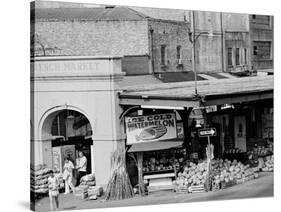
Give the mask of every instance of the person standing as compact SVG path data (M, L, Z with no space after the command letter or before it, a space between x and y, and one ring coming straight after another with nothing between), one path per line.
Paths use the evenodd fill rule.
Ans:
M81 178L87 174L87 159L82 151L80 151L79 154L79 156L76 161L76 168L78 171L78 176L76 184L77 187L80 183Z
M58 200L59 192L59 182L57 178L54 174L53 170L50 171L50 176L48 178L48 185L49 193L50 205L50 209L51 211L54 210L53 203L54 200L56 204L56 210L60 209L59 208L59 198Z
M70 189L69 189L70 187L72 191L74 191L74 187L72 183L73 176L73 172L74 166L72 162L69 157L66 157L65 160L63 176L63 178L65 181L65 193L63 194L67 194L70 193Z

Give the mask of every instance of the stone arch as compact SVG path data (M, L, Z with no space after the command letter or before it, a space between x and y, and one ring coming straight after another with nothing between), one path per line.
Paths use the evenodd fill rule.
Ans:
M38 130L39 130L38 134L41 141L48 139L46 132L42 131L44 130L44 128L50 129L50 127L52 123L53 120L57 114L64 110L72 110L80 113L86 117L90 123L90 124L93 128L93 124L92 124L88 114L82 109L81 109L78 107L71 105L59 105L51 108L46 111L45 112L41 117L39 121Z
M68 111L73 111L77 112L86 118L89 123L91 130L93 130L93 126L89 117L88 113L87 113L82 109L78 107L71 105L59 105L51 108L44 112L44 113L41 117L38 123L38 136L40 141L39 143L40 159L41 163L45 164L50 167L52 166L52 141L54 138L52 132L52 128L53 122L56 116L60 114L62 112L67 110ZM94 167L91 161L92 161L92 149L90 149L89 158L89 165L88 169L92 171ZM93 134L92 133L91 138L92 138Z

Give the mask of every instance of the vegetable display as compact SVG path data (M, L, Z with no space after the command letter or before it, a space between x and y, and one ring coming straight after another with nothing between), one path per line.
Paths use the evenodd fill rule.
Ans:
M244 182L259 177L256 169L252 168L248 165L244 165L236 160L231 161L227 159L223 160L224 159L216 159L211 161L211 177L213 182L218 185L226 183L230 183L235 184ZM174 181L174 185L179 186L195 186L204 185L208 176L207 173L207 163L208 162L204 161L197 164L191 162L186 166L184 167L183 171L178 173L176 180ZM270 164L270 162L267 163Z

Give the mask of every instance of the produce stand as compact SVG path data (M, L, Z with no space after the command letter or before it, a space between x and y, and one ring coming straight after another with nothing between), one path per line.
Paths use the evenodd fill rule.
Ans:
M237 160L243 162L241 163L245 163L248 159L247 152L240 152L236 153L224 153L223 159L227 159L232 161L233 160Z
M148 192L151 192L161 190L173 190L174 188L172 181L176 176L176 172L177 168L175 162L172 166L166 167L162 166L157 169L150 170L144 171L145 169L143 166L144 156L144 152L148 152L171 149L182 147L183 141L173 140L171 141L162 141L146 142L132 145L128 150L128 153L136 153L137 157L136 161L137 161L138 172L139 186L139 192L142 196L144 193L144 180L148 182ZM173 160L175 159L175 155L173 153Z

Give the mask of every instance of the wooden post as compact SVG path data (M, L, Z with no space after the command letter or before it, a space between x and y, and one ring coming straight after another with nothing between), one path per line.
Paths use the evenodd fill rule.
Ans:
M177 172L175 160L176 159L175 154L175 149L173 149L173 165L175 177L177 176Z
M146 195L145 194L144 184L143 175L143 152L137 152L137 158L138 174L138 181L139 187L138 185L139 193L142 196Z

